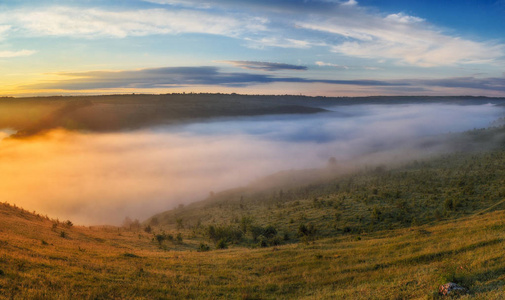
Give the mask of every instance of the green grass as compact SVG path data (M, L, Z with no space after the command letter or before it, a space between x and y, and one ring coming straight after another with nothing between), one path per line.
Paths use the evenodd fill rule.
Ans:
M297 185L263 188L252 186L218 193L205 200L156 215L144 223L153 225L154 231L167 230L175 231L182 226L191 230L194 235L204 238L209 226L213 226L241 230L245 233L239 243L248 246L254 245L250 230L255 226L272 226L277 229L279 237L288 236L287 242L298 242L302 239L299 234L299 226L312 226L316 231L315 236L320 238L352 234L360 234L409 227L465 217L481 211L505 208L505 150L493 150L492 151L449 154L389 169L379 166L348 175L336 175L331 179L323 179L307 185ZM282 175L286 177L297 176L295 172Z

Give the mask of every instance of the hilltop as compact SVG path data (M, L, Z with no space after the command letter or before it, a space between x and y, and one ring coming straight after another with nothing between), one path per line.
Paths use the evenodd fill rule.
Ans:
M259 95L213 94L203 93L201 94L167 94L157 95L141 94L86 96L63 96L20 98L0 98L0 128L10 128L17 131L16 137L32 135L48 130L60 128L90 132L106 132L137 129L158 126L205 120L222 117L236 117L281 114L308 114L325 112L327 108L339 105L374 104L378 105L387 104L444 103L463 105L491 103L504 106L505 98L471 97L467 96L457 97L425 97L421 96L373 97L316 97L285 95Z

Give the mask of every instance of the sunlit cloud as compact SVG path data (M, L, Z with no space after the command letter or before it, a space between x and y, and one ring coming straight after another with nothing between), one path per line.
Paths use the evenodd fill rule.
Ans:
M261 49L268 47L286 48L305 49L311 48L311 47L316 44L306 40L292 39L288 38L266 37L260 38L258 39L245 37L245 41L247 41L246 46L250 48Z
M505 45L489 42L475 41L445 33L422 18L400 12L391 14L385 16L377 12L361 6L355 1L300 1L280 1L275 3L260 1L237 1L215 0L205 2L208 6L231 10L244 10L240 7L254 7L249 13L253 16L260 15L274 21L264 25L269 29L260 37L243 36L248 42L247 46L255 48L272 47L307 49L315 45L327 45L331 51L351 57L374 59L387 59L400 64L424 67L444 66L473 63L489 63L505 55ZM164 0L155 0L156 3L173 4L180 1ZM186 5L198 5L199 1L186 1ZM316 32L326 33L326 36L317 34ZM328 39L328 33L335 36ZM303 31L310 30L312 34Z
M336 64L319 61L317 61L314 63L318 66L325 67L330 67L338 69L344 69L346 70L350 68L348 66L344 66Z
M399 14L391 14L386 17L385 20L394 22L398 23L409 24L424 22L425 20L421 18L413 16L406 15L402 13L397 13Z
M348 1L343 3L343 5L350 6L356 5L359 3L355 0L348 0Z
M29 56L34 54L38 51L30 50L20 50L18 51L0 51L0 58L7 58L20 57Z
M457 37L446 35L433 28L421 19L416 17L399 14L390 15L384 18L357 10L346 17L341 16L322 20L303 22L298 22L299 26L307 29L329 33L346 38L343 42L331 46L332 51L349 56L372 59L387 59L404 64L427 67L472 63L485 63L503 57L505 49L503 45L497 45L486 42L477 42Z
M264 30L264 20L259 18L245 19L236 18L230 15L225 16L214 13L189 10L181 10L149 9L139 10L109 11L101 9L84 9L68 7L54 7L49 9L39 10L22 10L0 14L2 22L11 21L13 26L25 31L30 35L45 36L66 36L74 38L79 37L108 37L123 38L129 36L141 36L165 34L196 33L202 33L229 36L235 36L250 30Z
M99 8L53 7L36 10L24 9L0 13L0 34L14 28L29 35L44 36L89 37L87 38L108 37L122 38L132 36L165 35L170 34L199 33L228 36L244 40L247 47L254 48L270 47L304 49L309 49L315 46L324 46L329 50L345 56L380 60L385 59L402 64L424 67L442 66L473 63L489 63L505 55L505 45L489 42L475 41L444 33L423 18L402 13L389 14L385 16L361 6L355 1L281 1L273 3L269 1L238 1L216 0L203 2L199 1L153 0L151 2L162 4L161 8L114 11Z
M9 25L0 25L0 42L3 38L4 39L8 32L11 28L11 26Z

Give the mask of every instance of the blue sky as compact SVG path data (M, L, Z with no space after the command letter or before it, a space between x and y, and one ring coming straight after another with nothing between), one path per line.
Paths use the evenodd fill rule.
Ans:
M3 84L0 95L106 94L111 93L230 92L256 94L294 94L340 96L373 95L472 95L505 96L505 0L474 1L466 0L437 1L351 0L282 0L278 1L256 0L129 0L101 1L91 0L17 1L3 1L0 5L0 78Z

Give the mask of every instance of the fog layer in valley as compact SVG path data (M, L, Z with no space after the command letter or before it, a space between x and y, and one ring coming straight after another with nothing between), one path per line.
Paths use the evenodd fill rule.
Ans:
M336 157L341 164L384 163L428 155L438 151L445 151L442 137L428 147L418 148L416 142L428 136L485 127L504 114L503 108L491 105L464 106L435 104L415 105L361 105L332 107L333 112L307 115L262 116L237 119L222 119L209 122L167 127L158 127L140 131L102 134L80 133L57 130L25 139L3 139L0 143L0 199L27 209L63 219L69 219L78 224L119 224L127 216L142 219L180 204L204 199L210 192L241 186L261 177L280 170L324 167L329 157ZM1 131L0 139L8 135L10 131Z

